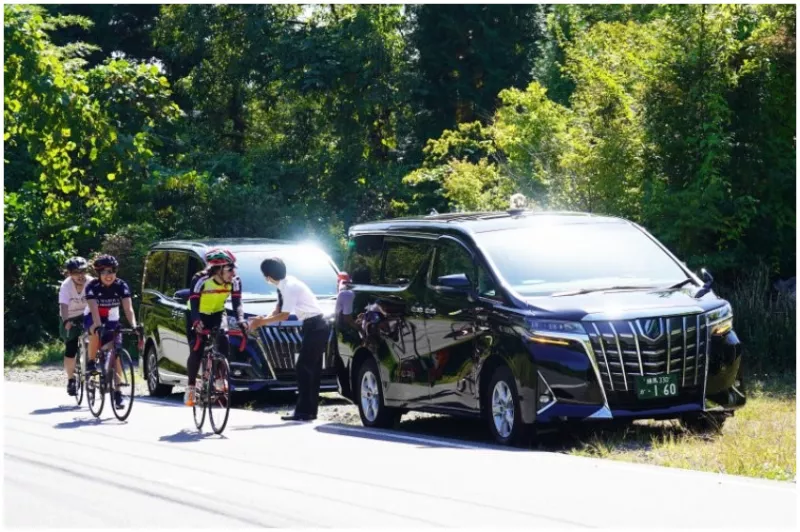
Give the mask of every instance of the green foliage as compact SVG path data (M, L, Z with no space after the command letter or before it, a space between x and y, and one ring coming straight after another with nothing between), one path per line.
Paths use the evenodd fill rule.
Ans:
M541 207L573 209L628 217L646 226L692 267L708 266L723 286L733 286L756 260L765 263L770 278L793 275L796 266L795 5L551 5L514 6L260 5L104 5L4 6L4 200L6 345L46 338L56 331L55 289L63 260L74 253L91 256L102 248L120 254L129 283L138 284L143 251L152 239L172 237L245 236L318 238L336 256L352 223L436 211L504 209L512 193L522 192ZM764 344L760 332L747 341L789 354L787 343ZM16 319L21 308L31 319ZM754 316L766 314L750 304Z

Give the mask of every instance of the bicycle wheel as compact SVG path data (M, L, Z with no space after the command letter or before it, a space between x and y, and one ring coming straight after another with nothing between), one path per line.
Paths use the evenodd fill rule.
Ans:
M110 369L107 379L110 384L109 389L113 392L115 389L121 393L122 397L122 405L120 408L116 402L116 398L112 397L113 412L116 418L121 421L125 421L130 414L134 400L135 390L135 368L131 357L125 348L119 348L116 353L116 357L118 361L121 372L117 374L117 380L114 379L115 368Z
M208 405L210 419L213 431L217 434L221 434L224 430L228 420L230 407L229 363L225 358L214 359L210 381L208 386L210 394Z
M82 357L80 353L75 357L76 359L75 366L73 375L72 380L74 384L76 393L75 397L77 405L81 405L82 403L84 392L84 381L83 376Z
M103 410L105 399L104 380L102 374L94 373L86 377L86 389L87 403L92 414L97 418L99 418Z
M197 380L195 388L195 399L193 407L193 411L194 421L198 431L201 431L205 420L208 398L208 386L207 371L204 370ZM202 364L205 365L205 359Z

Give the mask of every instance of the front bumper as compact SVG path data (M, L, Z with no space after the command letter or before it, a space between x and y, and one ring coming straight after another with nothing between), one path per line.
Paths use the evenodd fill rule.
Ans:
M531 409L535 403L535 412L528 412L524 417L543 424L572 420L649 419L662 419L679 417L683 414L702 412L732 412L746 404L746 398L742 367L742 345L733 330L720 337L707 336L708 348L698 356L698 379L689 378L681 384L677 396L665 398L638 399L632 385L625 389L611 389L609 376L602 373L603 355L597 352L590 341L576 341L567 346L554 346L530 345L531 355L537 367L537 399L524 407Z
M296 391L297 387L295 364L301 343L298 325L294 324L290 326L272 327L262 327L256 334L250 333L244 351L239 350L241 339L232 335L229 340L231 347L231 383L233 391ZM320 391L338 391L338 380L330 354L326 353L322 362L322 371L320 381Z

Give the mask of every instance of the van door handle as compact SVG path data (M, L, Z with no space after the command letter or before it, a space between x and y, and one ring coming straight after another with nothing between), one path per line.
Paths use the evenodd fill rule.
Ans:
M430 315L435 315L437 312L435 308L425 308L424 310L425 314Z

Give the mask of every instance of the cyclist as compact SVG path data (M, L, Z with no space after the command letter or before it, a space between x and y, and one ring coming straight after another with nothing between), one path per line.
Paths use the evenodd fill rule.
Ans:
M82 330L84 311L86 307L85 290L87 283L94 279L86 274L88 263L85 258L77 256L66 260L65 269L68 275L60 285L58 300L59 300L61 323L60 321L59 334L65 345L64 365L67 378L67 393L72 396L76 395L76 389L74 380L75 359L79 348L79 340Z
M122 306L128 321L132 328L136 329L141 339L141 328L137 324L135 315L133 311L130 288L124 280L117 278L117 272L119 264L116 258L110 255L101 255L94 259L92 266L99 277L86 284L86 294L87 306L84 317L84 327L89 330L89 346L87 368L87 372L96 371L95 360L99 347L113 340L117 346L121 345L121 336L118 332L119 326L119 307ZM116 408L120 409L124 407L122 395L118 389L114 391L114 400ZM104 328L104 333L101 339L97 333L101 324ZM121 365L117 359L117 370L121 372Z
M247 327L241 302L242 285L240 278L235 274L236 260L232 252L222 248L213 248L206 253L206 269L195 274L190 284L189 309L186 331L190 352L187 362L188 384L184 398L185 406L194 406L196 380L202 355L202 344L195 350L195 344L198 333L218 326L219 330L216 340L219 352L227 354L229 347L225 331L227 324L225 318L225 301L231 296L233 309L237 317L237 324L245 335Z

